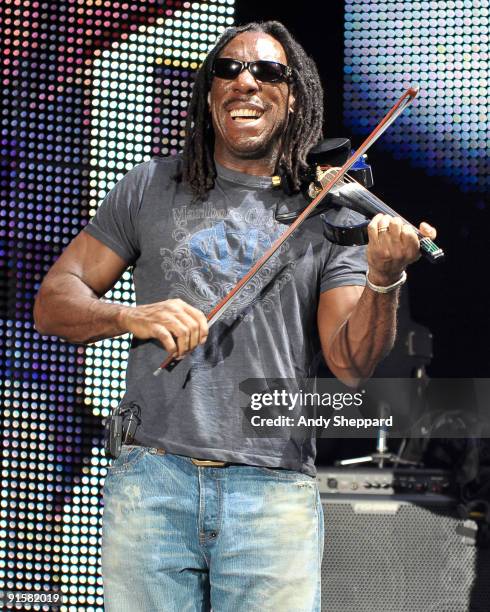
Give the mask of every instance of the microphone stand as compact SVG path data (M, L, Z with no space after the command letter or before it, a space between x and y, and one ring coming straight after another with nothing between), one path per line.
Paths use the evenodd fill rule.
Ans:
M341 467L364 464L376 464L380 469L387 466L384 464L392 464L395 468L399 465L403 465L417 467L421 465L419 462L405 459L401 457L406 444L406 439L403 439L397 454L388 451L388 433L386 427L382 426L378 430L377 436L376 451L369 455L360 457L341 460L335 462L335 465ZM378 405L380 418L384 418L388 413L389 404L381 400Z

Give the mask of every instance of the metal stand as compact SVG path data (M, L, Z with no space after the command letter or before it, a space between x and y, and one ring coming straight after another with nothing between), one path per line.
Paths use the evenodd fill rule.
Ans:
M347 466L363 464L376 464L380 469L387 466L385 464L393 464L393 468L399 465L412 466L417 467L423 465L415 461L406 460L401 458L404 449L406 444L406 438L402 442L398 454L389 452L387 443L388 437L386 428L382 427L378 430L376 452L366 456L336 461L335 466ZM383 407L381 412L384 412Z
M405 449L407 442L406 437L402 440L397 454L389 452L388 445L388 433L385 427L380 427L377 436L376 452L366 456L341 460L335 462L335 466L347 466L363 464L376 464L380 469L391 465L396 468L399 465L417 467L423 467L423 463L415 461L403 459L401 456ZM381 419L387 415L389 406L385 401L379 401L379 414ZM419 378L422 382L426 377L424 366L420 366L416 369L415 378Z

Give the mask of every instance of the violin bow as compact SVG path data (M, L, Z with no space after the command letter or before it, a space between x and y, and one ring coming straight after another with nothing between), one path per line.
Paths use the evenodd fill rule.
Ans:
M318 194L291 225L283 233L251 268L238 282L232 290L225 296L220 301L207 315L207 320L209 329L225 313L246 286L258 273L277 251L302 224L335 184L342 178L355 163L388 128L412 102L418 93L420 87L414 86L407 89L355 152L332 176ZM154 375L160 374L163 370L170 371L182 360L169 355L155 371Z

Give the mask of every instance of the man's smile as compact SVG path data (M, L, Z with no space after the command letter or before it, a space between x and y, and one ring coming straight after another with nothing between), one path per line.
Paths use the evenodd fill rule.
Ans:
M230 114L232 119L237 122L249 122L257 120L261 117L261 113L257 113L256 111L252 111L245 109L240 109L235 111L231 111Z
M248 102L238 101L234 101L226 105L226 111L235 123L244 123L253 125L265 114L265 109L257 104Z

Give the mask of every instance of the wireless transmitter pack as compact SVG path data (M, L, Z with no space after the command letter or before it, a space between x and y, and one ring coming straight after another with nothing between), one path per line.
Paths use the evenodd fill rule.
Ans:
M105 426L104 446L105 454L112 459L116 459L119 457L123 443L131 443L134 439L134 435L137 428L141 421L140 415L142 410L134 401L127 405L123 405L116 407L106 421Z

